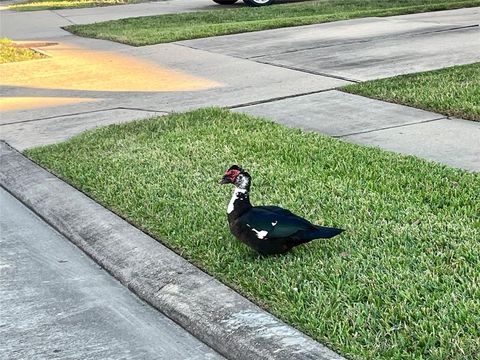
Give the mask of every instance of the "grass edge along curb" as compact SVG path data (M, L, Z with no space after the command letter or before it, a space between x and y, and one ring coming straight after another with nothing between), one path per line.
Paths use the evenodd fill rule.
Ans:
M297 330L280 321L220 282L214 279L161 244L33 162L1 141L0 146L0 159L3 166L0 172L0 185L59 232L91 257L100 265L141 298L170 318L219 353L233 360L268 359L275 358L281 360L346 360Z
M214 108L208 108L154 119L106 127L85 133L65 143L26 151L28 155L156 237L185 257L280 318L347 357L358 359L416 359L422 356L432 358L473 359L480 346L475 336L480 303L478 283L480 223L478 218L480 174L460 170L419 159L352 144L317 134L288 128L258 118ZM231 194L228 189L219 188L218 180L231 163L242 164L253 176L252 203L257 204L273 204L285 207L315 223L346 228L345 233L331 241L317 241L282 257L259 258L231 237L226 221L225 209Z

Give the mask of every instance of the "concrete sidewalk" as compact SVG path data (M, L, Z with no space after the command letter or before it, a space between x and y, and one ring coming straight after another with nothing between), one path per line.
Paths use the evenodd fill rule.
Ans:
M67 36L71 34L66 31L62 30L61 27L75 24L86 24L132 17L149 16L173 13L206 10L212 10L222 8L210 0L164 0L132 4L87 8L50 10L26 12L17 12L6 9L0 10L0 20L2 37L7 37L17 40L28 40ZM244 6L240 3L232 6L234 7Z
M66 239L0 187L1 214L0 218L1 240L0 265L1 273L0 320L0 357L4 359L124 359L219 360L224 358L208 347L161 313L139 299Z
M40 48L51 58L34 62L0 65L5 74L0 91L10 107L0 117L0 137L20 149L62 141L89 128L211 105L222 106L272 119L283 124L320 132L351 141L418 156L469 170L480 171L480 124L340 92L336 88L356 81L479 61L478 40L479 8L384 18L371 18L157 45L138 48L106 41L80 38L63 31L60 26L136 16L215 8L209 0L174 0L163 2L85 9L20 13L0 11L1 35L19 40L53 43ZM3 255L5 279L1 319L10 319L0 330L2 337L13 339L1 351L13 356L66 356L79 347L85 359L95 351L96 357L129 358L134 351L143 358L153 358L164 351L169 358L221 358L217 354L137 299L71 246L57 233L0 189L3 213L8 208L8 216L2 216L2 246L10 250ZM7 149L10 173L0 173L4 185L15 189L19 197L52 222L118 278L207 343L214 344L227 355L235 348L239 359L259 358L262 351L282 351L285 356L308 353L311 358L342 358L274 318L194 267L80 193L27 161L19 154ZM36 338L16 328L12 324L41 331ZM18 288L29 288L19 301L10 301ZM26 299L32 306L26 317L22 303ZM175 338L182 342L181 351L173 352ZM34 346L30 349L14 342L19 338ZM53 313L48 308L53 304L60 311ZM65 337L65 333L74 334L77 340ZM191 306L195 294L197 303Z
M413 155L474 171L480 171L480 144L476 139L480 124L447 118L442 115L332 91L338 87L355 81L395 75L413 71L423 71L451 65L480 61L478 48L480 7L394 17L360 19L226 36L141 47L133 47L101 40L81 38L63 33L44 38L43 28L48 34L60 25L50 16L60 16L55 12L16 13L0 12L3 19L11 22L12 27L2 25L2 35L28 40L33 31L35 39L58 44L40 48L53 57L33 64L1 65L23 75L16 79L3 80L0 92L7 102L25 102L25 98L35 99L38 107L25 107L3 112L0 123L0 137L20 149L61 141L92 127L207 106L224 106L264 116L278 122L343 137L347 140ZM199 1L174 0L166 2L130 5L137 9L159 5L147 14L208 8L216 5ZM125 16L124 6L106 8L65 10L62 16ZM169 89L171 78L195 79L197 88L187 86ZM78 80L79 74L97 74L102 67L110 74L106 77L98 76L82 82ZM76 49L63 63L56 58L63 48ZM144 70L146 77L156 81L158 85L152 86L152 81L138 81L139 75L131 67ZM53 79L49 85L41 83L46 79ZM75 66L70 66L69 61L76 61ZM142 88L142 84L148 84L150 88Z
M430 13L376 18L364 18L292 28L286 28L177 42L190 47L219 53L325 76L336 77L352 81L363 81L437 69L450 66L480 61L480 7Z
M461 119L449 118L443 115L400 105L380 101L333 90L320 93L249 106L235 108L235 110L272 119L276 122L289 126L318 132L359 144L378 147L399 153L412 155L444 164L473 171L480 171L480 123Z

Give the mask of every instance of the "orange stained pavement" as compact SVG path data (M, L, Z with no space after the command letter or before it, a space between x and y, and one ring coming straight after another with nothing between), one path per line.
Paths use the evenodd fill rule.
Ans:
M49 107L67 105L95 101L98 99L89 98L71 97L72 98L64 97L0 97L0 111L6 111L25 110L44 107Z
M40 89L113 92L157 92L203 90L222 86L218 82L162 67L154 63L116 52L96 51L82 48L64 43L42 47L41 51L50 57L44 59L0 64L0 85ZM66 96L45 98L17 97L4 97L0 104L0 110L7 111L28 108L62 105L93 100L82 94L78 98Z

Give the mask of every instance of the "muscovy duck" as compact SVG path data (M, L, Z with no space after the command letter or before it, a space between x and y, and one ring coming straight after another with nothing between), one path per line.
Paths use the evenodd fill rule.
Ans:
M275 206L252 206L249 199L249 194L251 183L251 176L239 166L233 165L226 172L220 182L222 184L234 184L235 188L227 209L229 225L232 234L242 242L251 247L262 255L282 254L297 246L319 238L330 238L343 232L343 229L315 225L285 209Z

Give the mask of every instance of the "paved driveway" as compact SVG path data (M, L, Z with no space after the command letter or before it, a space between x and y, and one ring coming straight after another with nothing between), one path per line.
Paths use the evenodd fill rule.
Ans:
M164 2L102 8L26 13L2 12L2 35L24 40L50 42L57 44L41 48L52 57L42 63L54 63L58 67L22 64L2 66L24 74L5 76L0 92L7 103L0 122L0 136L19 149L61 141L92 127L207 106L222 106L266 117L278 122L343 138L350 141L413 155L470 170L480 171L480 123L469 122L415 109L342 93L335 89L351 82L480 61L480 7L392 17L360 19L139 47L73 36L58 27L69 23L111 19L127 16L144 15L217 7L206 0L172 0ZM58 49L77 49L63 57Z
M472 63L480 60L480 10L476 8L433 13L381 18L369 18L306 26L294 28L289 28L178 42L186 46L229 55L315 74L331 76L356 81L362 81L441 68L455 65Z

